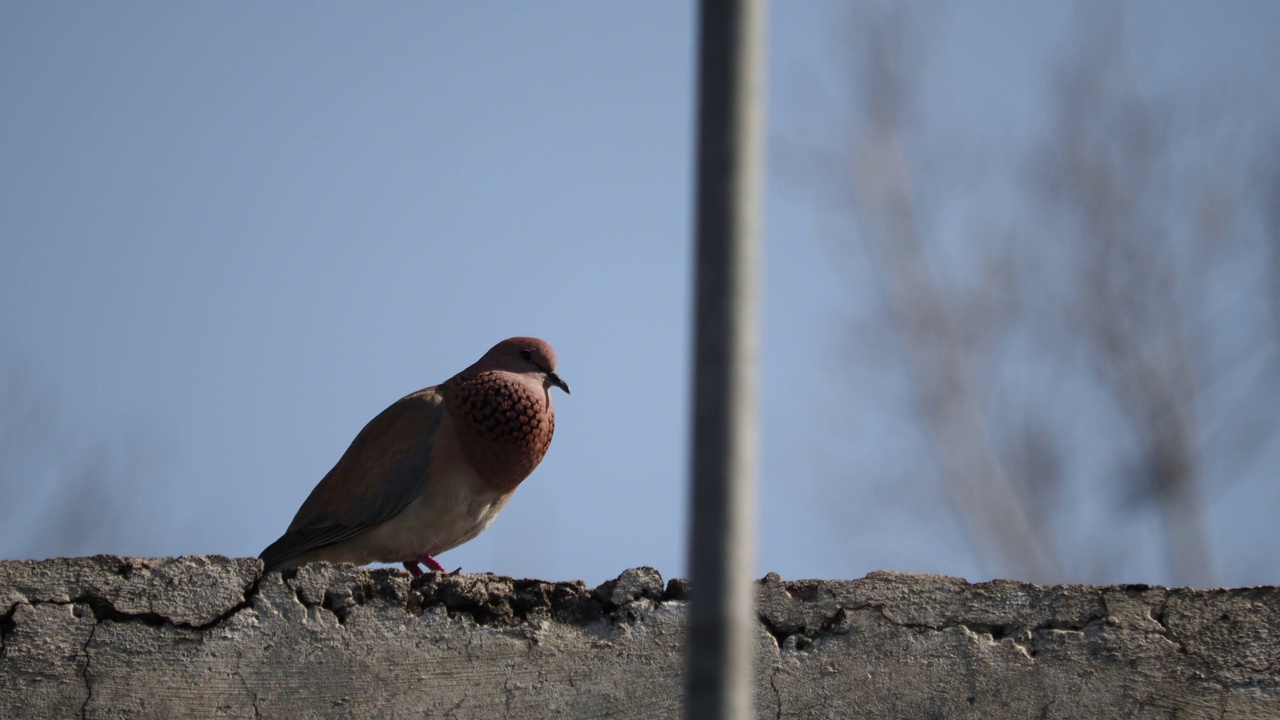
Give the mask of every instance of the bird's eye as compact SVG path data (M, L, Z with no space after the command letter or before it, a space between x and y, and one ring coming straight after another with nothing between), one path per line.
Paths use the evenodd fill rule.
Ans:
M519 354L520 358L525 361L530 361L532 358L532 352L528 349L522 349Z

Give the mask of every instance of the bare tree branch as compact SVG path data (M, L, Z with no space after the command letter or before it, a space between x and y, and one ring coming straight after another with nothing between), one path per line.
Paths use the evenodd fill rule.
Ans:
M797 142L780 143L794 177L808 170L818 206L853 216L857 231L832 234L835 257L852 272L853 263L869 263L889 323L859 322L859 346L877 358L894 348L912 390L911 420L925 438L951 504L979 552L997 571L1031 579L1060 580L1068 564L1092 576L1122 571L1125 560L1098 537L1097 518L1108 513L1130 528L1149 510L1158 520L1170 578L1179 585L1212 585L1217 579L1216 555L1210 537L1205 487L1225 484L1271 441L1280 413L1275 402L1249 402L1250 397L1270 396L1280 374L1279 332L1254 333L1240 347L1239 328L1256 326L1267 305L1223 291L1238 279L1242 259L1260 250L1256 218L1271 222L1271 266L1258 275L1280 288L1280 172L1272 162L1264 199L1245 193L1257 138L1219 130L1225 113L1187 113L1191 95L1164 98L1141 89L1125 47L1122 11L1110 5L1087 6L1049 87L1052 100L1042 137L1008 176L1008 197L1016 207L1007 226L979 227L963 238L964 266L958 269L925 219L938 215L939 201L921 189L919 167L929 167L929 181L944 183L955 157L928 147L919 112L927 54L922 24L903 7L859 13L847 43L852 52L849 133L825 151ZM1059 498L1095 484L1080 471L1107 465L1122 471L1113 491L1090 491L1091 507L1069 528ZM968 186L944 186L948 199L972 196ZM1279 290L1272 295L1272 318L1280 318ZM831 157L848 158L843 177ZM1238 314L1223 322L1221 307ZM892 331L894 343L874 334Z

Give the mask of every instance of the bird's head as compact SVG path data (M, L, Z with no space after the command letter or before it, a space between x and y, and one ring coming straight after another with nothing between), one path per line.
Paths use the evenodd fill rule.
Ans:
M502 371L540 379L543 388L558 387L568 395L570 391L569 385L556 374L556 355L552 347L543 340L530 337L514 337L502 341L493 347L468 370L472 372Z

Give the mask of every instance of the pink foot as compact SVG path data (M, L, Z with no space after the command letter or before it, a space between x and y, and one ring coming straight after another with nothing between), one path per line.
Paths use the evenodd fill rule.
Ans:
M428 554L423 554L418 561L425 564L431 571L444 573L447 572L441 564ZM403 565L413 577L420 577L423 573L422 569L418 566L418 562L404 562Z

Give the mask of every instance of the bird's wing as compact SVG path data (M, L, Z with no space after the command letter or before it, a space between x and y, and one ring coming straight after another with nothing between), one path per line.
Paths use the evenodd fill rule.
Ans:
M421 492L436 444L435 439L447 416L444 400L433 386L399 399L370 421L361 431L335 466L317 485L299 510L285 534L260 555L269 570L307 553L347 540L397 515Z

